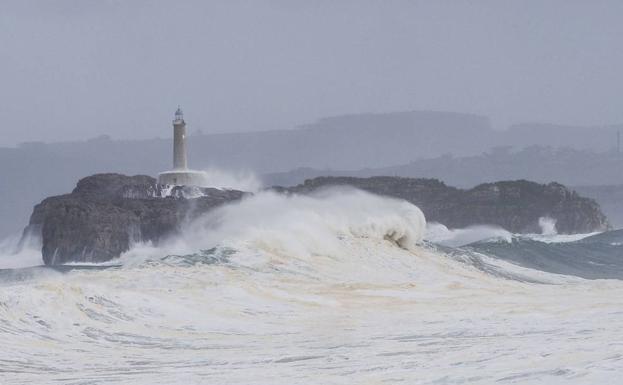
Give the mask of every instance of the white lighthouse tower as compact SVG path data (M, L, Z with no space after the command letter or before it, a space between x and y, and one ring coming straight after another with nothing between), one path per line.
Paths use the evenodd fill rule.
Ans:
M183 118L183 112L179 106L175 113L175 117L173 121L174 133L174 143L173 166L173 170L187 170L186 143L186 126L185 122Z
M205 183L205 173L188 169L186 149L186 125L181 108L178 105L173 122L173 170L159 173L158 183L162 185L179 186L203 186Z

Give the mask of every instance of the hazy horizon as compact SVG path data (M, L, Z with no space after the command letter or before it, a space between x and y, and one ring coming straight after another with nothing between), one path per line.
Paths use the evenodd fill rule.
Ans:
M307 122L301 122L291 127L275 128L270 128L263 130L246 130L222 132L207 132L201 129L193 126L193 122L186 119L188 130L190 136L201 135L246 134L258 133L276 131L281 131L305 129L320 125L326 120L338 118L347 118L361 116L378 116L408 113L430 113L451 114L482 117L490 121L492 119L485 115L475 114L467 112L432 110L410 110L408 111L391 111L371 113L363 112L355 114L340 114L328 116L323 116ZM40 143L47 144L74 143L88 142L93 140L108 139L116 141L146 141L162 139L167 140L172 140L172 130L169 120L161 125L166 125L168 128L159 127L159 135L128 137L120 137L104 132L88 137L66 138L43 140L34 139L5 145L0 144L0 148L18 148L23 145ZM535 121L528 120L519 122L511 122L508 126L502 127L498 127L491 125L491 130L498 132L510 132L513 128L517 129L523 126L550 126L554 128L572 128L589 129L593 128L597 129L623 126L623 122L615 122L603 124L585 125L578 125L541 121ZM538 142L538 138L534 138L535 142ZM521 143L517 148L522 148ZM547 143L543 145L551 145Z
M581 125L609 125L623 122L619 99L623 82L618 72L623 64L623 52L615 48L623 29L619 21L623 3L612 1L585 2L567 1L501 3L492 1L456 2L304 1L227 2L173 1L4 1L0 6L0 75L4 92L0 92L1 146L14 146L21 142L82 140L104 135L120 139L140 139L170 136L170 118L178 104L186 110L191 129L209 133L257 131L292 128L332 115L430 110L469 113L489 117L495 130L524 122Z

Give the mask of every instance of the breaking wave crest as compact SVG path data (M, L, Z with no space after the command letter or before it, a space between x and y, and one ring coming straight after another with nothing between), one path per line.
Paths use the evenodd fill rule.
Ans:
M238 203L227 205L210 212L187 226L181 234L155 247L148 245L139 245L121 257L126 264L141 260L148 256L192 254L198 250L225 247L253 254L262 253L269 254L274 258L310 259L317 255L338 258L348 253L342 240L351 238L389 241L402 248L412 250L422 240L426 225L424 216L419 208L404 201L381 197L353 189L330 189L306 196L296 195L286 196L272 192L261 192Z

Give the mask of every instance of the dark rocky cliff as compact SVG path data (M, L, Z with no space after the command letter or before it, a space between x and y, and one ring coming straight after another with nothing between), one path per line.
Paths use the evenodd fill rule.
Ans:
M539 224L539 217L550 217L556 220L556 228L561 233L585 233L608 228L608 221L598 205L594 200L582 197L575 192L558 183L540 184L523 180L482 184L468 190L464 190L448 186L436 179L422 179L380 176L367 178L345 177L320 177L307 180L302 184L288 188L279 188L279 190L294 193L309 193L323 187L339 185L347 185L378 194L400 198L408 201L421 208L429 222L439 222L451 228L461 228L472 225L481 224L497 225L515 233L537 233L541 231Z
M131 177L118 174L98 174L80 180L72 193L64 195L47 198L35 207L25 234L41 235L43 260L47 264L60 264L73 261L88 262L102 262L115 258L128 249L134 241L151 241L155 243L169 235L175 234L185 222L219 205L240 199L245 193L238 191L211 189L199 189L204 196L188 199L182 196L198 193L193 189L177 187L166 197L162 197L163 191L154 178L140 175Z
M126 176L118 174L99 174L82 179L70 194L47 198L35 207L24 234L41 236L43 261L47 264L60 264L68 262L101 262L113 259L129 249L134 242L158 242L180 230L185 223L218 206L241 199L246 194L240 191L203 188L176 187L168 192L150 176ZM306 194L328 186L348 185L375 193L404 199L420 206L429 221L440 222L453 229L478 224L499 225L513 232L539 232L538 219L544 216L555 218L560 233L580 233L606 229L607 222L598 205L592 200L581 197L560 184L552 183L544 185L526 181L501 182L481 185L469 190L460 190L433 179L418 179L391 177L353 178L347 177L320 177L291 188L274 187L274 190L288 194L293 193Z

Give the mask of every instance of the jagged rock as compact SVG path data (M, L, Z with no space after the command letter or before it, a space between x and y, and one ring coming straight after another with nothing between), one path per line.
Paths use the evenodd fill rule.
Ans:
M157 243L165 237L176 233L184 223L209 210L225 203L241 199L244 193L240 191L203 188L176 187L169 191L165 190L164 186L159 186L154 178L142 175L130 177L118 174L98 174L80 180L72 193L48 198L35 206L30 222L24 233L30 235L38 233L41 237L43 261L47 264L60 264L73 261L86 262L103 262L117 257L122 253L128 250L132 243L149 241ZM197 196L199 192L203 196L187 199L186 196Z
M427 221L442 223L450 228L460 228L480 224L497 225L516 233L540 233L539 218L548 216L556 221L556 227L559 233L585 233L607 229L609 225L606 217L594 200L582 197L575 192L558 183L540 184L524 180L510 181L482 184L468 190L457 189L435 179L422 179L380 176L367 178L345 177L320 177L306 180L303 184L288 188L278 188L278 190L293 193L309 193L328 186L347 185L378 194L404 199L420 207L426 216Z

